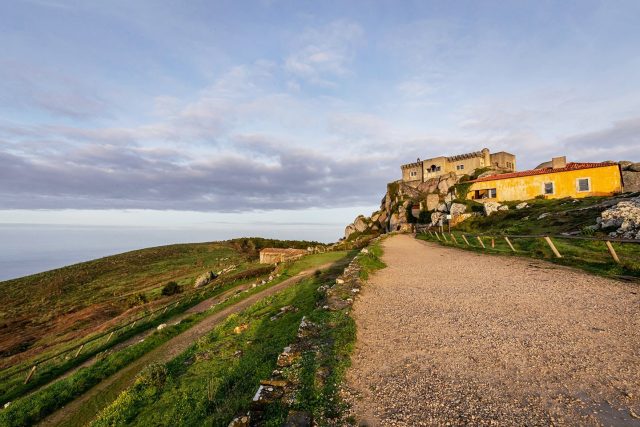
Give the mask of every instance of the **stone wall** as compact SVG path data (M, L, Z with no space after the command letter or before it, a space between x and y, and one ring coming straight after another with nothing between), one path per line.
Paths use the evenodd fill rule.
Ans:
M282 262L296 259L307 254L309 251L302 249L278 248L265 248L260 251L260 264L274 264Z

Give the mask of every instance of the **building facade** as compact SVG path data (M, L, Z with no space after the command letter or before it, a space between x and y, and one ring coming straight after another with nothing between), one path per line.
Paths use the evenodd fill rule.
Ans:
M472 183L467 198L478 201L505 201L528 200L541 196L554 199L568 197L579 198L591 196L609 196L623 191L623 184L621 171L619 165L615 163L566 163L564 156L552 160L551 167L491 176L470 181Z
M261 264L276 264L282 262L294 260L298 259L308 253L308 251L303 249L283 248L265 248L261 250L259 255Z
M470 175L477 169L486 167L490 167L503 170L507 172L516 170L516 162L515 155L505 152L500 152L492 154L486 147L480 151L447 157L443 156L422 160L419 159L415 162L406 164L401 166L402 176L402 182L424 182L430 179L453 172L460 176L465 174Z

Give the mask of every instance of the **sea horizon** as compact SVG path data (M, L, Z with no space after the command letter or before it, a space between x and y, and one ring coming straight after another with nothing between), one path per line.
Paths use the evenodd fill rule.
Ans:
M232 224L222 223L208 227L137 226L44 224L0 224L0 239L3 243L0 247L0 281L5 281L129 251L172 244L213 242L245 237L260 237L287 240L305 240L329 243L337 241L343 231L343 226L336 224L310 223L306 224Z

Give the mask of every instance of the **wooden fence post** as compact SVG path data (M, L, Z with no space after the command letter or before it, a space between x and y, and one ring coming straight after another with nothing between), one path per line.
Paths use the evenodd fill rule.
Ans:
M77 349L79 350L75 353L74 358L78 357L78 356L82 350L85 344L83 344Z
M480 236L477 236L477 239L482 247L482 248L486 248Z
M491 240L491 247L494 248L495 248L495 238L492 237Z
M456 243L454 244L458 245L458 242L454 234L452 233L450 233L452 240Z
M427 230L432 238L433 236L434 238L433 232L432 234L431 230Z
M106 342L105 343L105 344L109 342L113 335L115 331L112 331L109 335Z
M508 238L508 237L505 236L504 238L505 240L506 241L513 252L517 252L516 251L512 244Z
M543 237L557 258L562 258L562 256L557 249L551 240L548 236Z
M465 242L467 246L471 246L466 237L463 233L462 236L461 234L462 238Z
M441 241L440 237L439 236L438 232L434 232L435 235L438 240Z
M163 314L167 311L168 307L169 306L166 306L162 313Z
M448 241L444 232L441 232L442 236L444 240L444 241L448 243Z
M616 263L620 264L621 262L617 254L610 241L606 240L608 241L605 241L607 248L610 254Z
M27 376L24 381L24 385L25 383L26 385L31 378L35 372L37 367L37 365L34 365L29 372Z

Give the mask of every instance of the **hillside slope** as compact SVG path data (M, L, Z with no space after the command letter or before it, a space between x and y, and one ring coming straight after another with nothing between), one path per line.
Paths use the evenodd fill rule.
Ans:
M3 296L3 304L0 310L0 366L7 366L34 355L48 348L78 339L108 328L140 312L169 301L175 297L162 295L162 289L169 281L174 281L184 289L192 287L196 277L207 271L217 272L226 268L230 270L229 274L251 274L252 270L261 271L257 261L257 251L264 246L291 246L303 248L318 244L314 242L290 242L252 238L222 242L170 245L133 251L73 265L17 279L0 282L0 291Z

